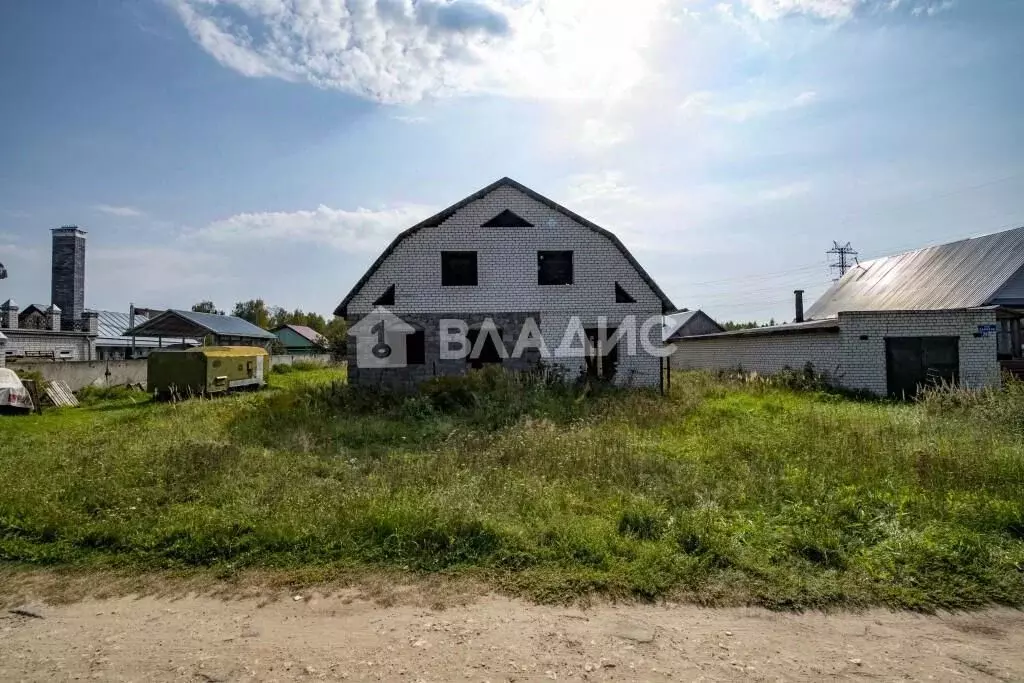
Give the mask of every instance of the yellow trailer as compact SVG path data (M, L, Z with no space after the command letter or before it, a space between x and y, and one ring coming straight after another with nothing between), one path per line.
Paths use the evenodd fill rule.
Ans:
M245 388L257 389L266 385L266 378L270 371L270 357L266 350L260 347L238 346L206 346L183 350L154 350L148 358L148 389L160 397L181 397L212 395Z

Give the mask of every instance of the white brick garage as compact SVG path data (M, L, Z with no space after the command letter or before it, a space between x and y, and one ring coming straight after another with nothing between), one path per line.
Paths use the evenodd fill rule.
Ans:
M890 392L887 359L887 340L927 338L932 339L948 339L958 355L958 377L961 385L970 388L996 387L1000 380L996 337L988 331L996 324L996 310L992 308L955 310L843 312L835 319L682 339L678 341L672 359L673 369L733 370L738 369L765 374L774 374L786 368L802 369L809 363L818 371L826 374L839 386L853 390L864 390L881 396Z

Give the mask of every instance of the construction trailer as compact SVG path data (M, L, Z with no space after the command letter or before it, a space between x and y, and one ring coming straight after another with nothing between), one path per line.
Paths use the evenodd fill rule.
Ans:
M148 359L148 385L151 392L162 398L215 395L241 389L256 389L265 386L271 363L269 353L261 347L243 346L207 346L181 350L153 350Z

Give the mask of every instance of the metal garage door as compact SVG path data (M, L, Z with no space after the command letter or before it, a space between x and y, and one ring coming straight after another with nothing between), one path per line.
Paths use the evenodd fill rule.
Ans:
M920 387L946 382L955 384L959 378L959 337L904 337L904 338L886 338L887 383L889 395L897 397L915 397Z

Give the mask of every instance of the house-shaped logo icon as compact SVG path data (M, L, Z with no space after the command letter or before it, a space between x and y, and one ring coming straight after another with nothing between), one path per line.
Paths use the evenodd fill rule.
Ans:
M360 368L394 368L406 366L406 337L415 332L415 328L383 307L377 307L349 329L348 334L355 337L356 347L356 365Z

